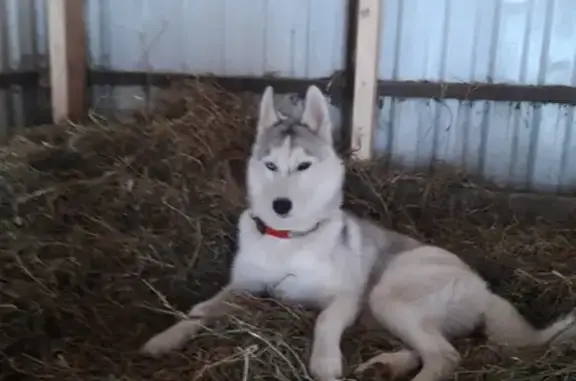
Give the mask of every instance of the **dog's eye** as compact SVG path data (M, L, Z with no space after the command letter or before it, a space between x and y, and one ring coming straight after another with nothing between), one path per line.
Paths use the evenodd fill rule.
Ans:
M298 172L299 171L303 171L308 169L312 164L311 162L302 162L304 163L300 163L297 167Z
M265 165L269 170L273 171L277 171L277 167L274 163L270 162L266 162Z

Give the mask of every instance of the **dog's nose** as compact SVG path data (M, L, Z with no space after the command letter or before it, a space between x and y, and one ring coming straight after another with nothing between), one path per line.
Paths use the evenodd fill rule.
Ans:
M289 213L292 207L292 201L286 198L279 198L274 200L272 206L275 212L279 215L283 216Z

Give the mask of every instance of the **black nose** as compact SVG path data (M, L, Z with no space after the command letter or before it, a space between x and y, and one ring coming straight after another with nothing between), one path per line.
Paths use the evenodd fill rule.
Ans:
M282 216L288 214L290 211L292 207L292 203L289 199L285 198L279 198L274 200L272 205L274 210L277 214Z

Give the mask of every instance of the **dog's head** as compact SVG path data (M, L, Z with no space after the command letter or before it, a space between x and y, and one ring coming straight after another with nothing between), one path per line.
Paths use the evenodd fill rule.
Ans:
M327 102L324 96L316 86L310 86L306 94L304 110L300 120L291 119L279 114L274 105L272 86L266 89L261 100L257 132L247 170L248 195L252 211L268 225L276 229L295 230L303 230L310 229L322 219L339 207L342 201L342 189L344 178L344 167L333 146L332 127Z

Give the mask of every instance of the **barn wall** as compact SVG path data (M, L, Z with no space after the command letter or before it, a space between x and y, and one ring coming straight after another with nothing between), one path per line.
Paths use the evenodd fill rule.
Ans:
M134 0L87 0L88 29L90 38L89 46L91 66L115 70L177 72L200 74L214 74L220 76L259 76L271 75L295 78L309 78L327 76L343 66L346 8L346 0L170 0L156 1Z
M380 80L422 80L438 82L480 82L537 85L563 85L576 86L576 8L573 0L425 0L387 0L382 10L382 28L379 71ZM576 189L576 124L574 107L525 103L465 102L446 100L408 99L382 99L382 107L374 147L377 155L385 155L407 167L429 167L440 161L463 167L469 173L483 176L504 186L547 191Z
M268 75L302 79L328 76L344 67L347 0L165 0L87 0L86 12L90 68L260 77ZM570 0L388 0L384 2L379 73L382 80L421 80L447 82L484 82L541 85L555 84L576 86L576 8ZM505 186L526 189L567 191L576 188L576 140L574 107L525 103L465 102L445 100L383 98L374 148L377 155L384 155L407 168L430 167L439 161L445 161ZM47 63L46 4L45 0L2 0L0 4L0 71L45 68ZM38 103L38 94L26 94L17 88L0 91L0 135L24 125L27 115L35 114L24 105ZM100 87L93 90L93 106L97 109L133 109L144 105L144 93L141 87L120 88ZM287 95L277 99L283 108L297 113L302 104ZM333 116L339 118L339 110L333 109Z
M16 71L35 70L47 67L46 50L47 38L45 30L44 5L44 0L0 0L0 72L5 73ZM36 92L29 89L25 90L17 86L10 89L0 89L0 141L4 141L15 131L30 123L37 106L42 100Z
M153 1L135 0L88 0L87 16L91 67L116 70L210 74L221 76L272 76L302 79L307 78L327 77L344 67L345 42L346 0L175 0ZM141 106L144 98L142 88L134 87L110 89L94 89L95 105L107 109L111 108L130 109Z

